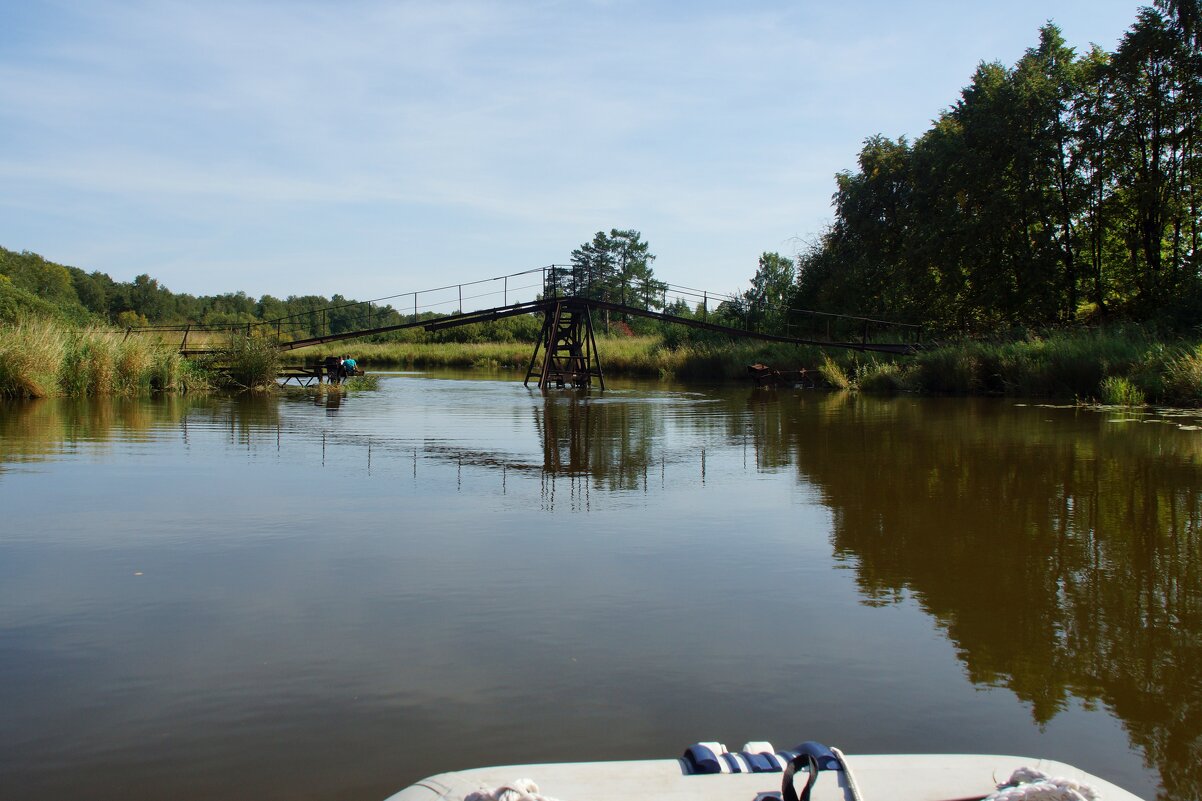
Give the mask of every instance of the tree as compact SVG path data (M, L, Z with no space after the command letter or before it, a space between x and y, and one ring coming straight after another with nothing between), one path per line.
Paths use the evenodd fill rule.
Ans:
M1155 0L1155 6L1167 15L1173 22L1175 27L1182 37L1183 41L1197 49L1202 49L1202 0Z
M1174 2L1175 23L1145 7L1113 56L1097 48L1078 58L1052 23L1041 27L1038 46L1028 49L1013 68L982 62L957 102L912 145L878 135L865 141L856 170L836 175L835 220L798 262L797 305L834 312L878 315L922 324L930 331L984 332L1010 326L1037 327L1069 323L1086 314L1120 315L1178 326L1192 325L1202 304L1202 211L1202 51L1180 35L1198 1L1191 8Z
M765 252L760 257L757 270L751 281L751 288L743 293L751 328L768 332L776 332L783 328L787 318L787 304L793 288L795 279L795 265L791 259L774 252Z
M1134 299L1143 313L1150 313L1181 294L1185 278L1196 279L1196 275L1185 276L1185 257L1197 255L1182 251L1181 232L1197 226L1197 189L1186 181L1187 170L1197 165L1198 111L1187 104L1198 99L1197 59L1171 31L1165 19L1155 9L1143 8L1135 24L1121 42L1112 62L1113 113L1120 122L1115 143L1116 191L1123 201L1121 210L1127 254L1124 276L1134 289Z
M614 228L608 234L599 230L590 241L572 251L570 271L555 271L549 280L553 290L565 295L572 295L640 308L659 307L667 285L655 279L651 265L655 258L639 231L631 229L621 230Z
M147 274L137 275L129 292L130 309L145 319L155 322L161 321L172 312L172 297L170 292Z

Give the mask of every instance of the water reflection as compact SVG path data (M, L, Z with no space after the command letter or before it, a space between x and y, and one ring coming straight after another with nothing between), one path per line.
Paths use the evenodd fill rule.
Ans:
M1179 429L1173 415L1130 418L1115 412L1018 406L990 401L875 400L842 394L794 394L757 390L723 396L721 414L698 415L695 408L680 409L680 421L701 433L721 432L727 446L749 445L756 469L768 471L795 466L800 481L816 488L834 516L832 544L836 557L854 566L864 603L883 606L912 596L946 633L974 684L1007 688L1027 705L1036 724L1045 725L1074 700L1104 705L1123 721L1131 740L1162 775L1167 798L1202 799L1202 485L1202 437ZM585 395L551 397L535 411L545 474L587 477L595 490L647 489L647 472L662 465L665 415L650 403L600 402ZM704 475L704 448L697 455Z
M960 400L940 404L856 399L818 426L766 404L762 417L766 448L790 451L803 478L817 486L834 515L835 554L853 563L865 602L881 605L912 595L946 632L975 683L1008 688L1027 704L1036 723L1045 723L1066 707L1070 696L1106 706L1123 721L1132 741L1159 770L1168 798L1202 798L1202 573L1199 439L1165 426L1143 425L1122 430L1096 412L1051 412Z
M46 399L18 402L0 402L0 475L17 463L34 463L54 459L73 450L79 443L103 443L111 441L117 431L123 441L147 441L157 432L172 431L182 425L191 411L214 407L211 399L172 397L153 401L138 399Z
M568 394L548 396L542 404L534 408L534 422L543 450L543 469L545 473L593 477L596 488L631 490L638 489L645 484L649 466L660 461L662 455L655 447L663 441L664 418L651 403L613 401L578 391Z
M693 393L648 390L540 395L502 385L458 388L432 401L410 400L400 393L362 396L327 393L281 398L46 401L0 406L0 488L13 477L2 472L72 458L85 445L92 450L218 437L226 450L278 453L280 465L343 469L341 493L350 495L375 470L390 480L409 477L419 499L408 511L436 531L446 519L429 505L469 497L485 517L503 515L510 507L488 505L483 495L518 496L514 503L549 514L611 511L632 497L648 506L695 503L681 488L713 494L769 477L803 489L830 511L830 552L853 570L861 604L885 607L913 600L941 627L972 683L1006 689L1023 702L1035 724L1045 726L1077 701L1104 707L1121 720L1130 741L1161 776L1166 799L1202 799L1202 437L1166 415L1134 417L1084 410L1025 407L995 401L871 399L843 395L739 388ZM290 508L302 508L326 475L299 471L280 486L298 485ZM257 497L239 513L271 531L279 510L259 511ZM224 466L224 452L196 467L198 476ZM674 535L685 543L701 521L689 517ZM489 546L452 531L445 541ZM649 538L665 518L646 514ZM351 520L382 513L366 503ZM538 485L526 497L514 488L519 482ZM433 540L414 540L413 547L434 548Z

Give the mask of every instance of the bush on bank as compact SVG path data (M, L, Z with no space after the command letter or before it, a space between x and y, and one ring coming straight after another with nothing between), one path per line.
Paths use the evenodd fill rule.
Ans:
M857 387L866 392L881 384L926 394L993 395L1058 398L1122 405L1141 405L1146 402L1194 406L1202 404L1202 349L1197 343L1181 342L1171 344L1157 341L1140 330L1119 329L1108 331L1063 332L999 344L962 341L919 353L907 359L872 361L857 355L843 357L858 363Z

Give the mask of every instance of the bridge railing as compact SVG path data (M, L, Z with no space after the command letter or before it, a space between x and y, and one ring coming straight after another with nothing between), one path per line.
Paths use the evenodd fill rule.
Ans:
M270 336L281 342L323 337L354 331L365 331L408 323L415 323L454 314L485 310L535 300L545 284L542 276L547 268L536 268L493 278L447 285L363 301L356 301L303 311L254 324L249 332Z
M781 304L755 304L740 294L716 292L654 280L642 281L599 280L581 272L571 265L552 265L544 270L545 296L572 295L624 306L632 306L661 314L707 322L750 332L829 342L888 342L902 344L915 344L921 340L922 328L916 325L863 316L848 315L796 308Z
M656 280L622 280L617 277L591 275L574 265L554 264L486 279L446 285L362 301L351 301L306 309L273 319L240 324L151 326L123 330L127 338L132 331L178 342L181 351L194 352L222 348L232 335L260 336L284 343L435 320L448 315L485 311L550 298L572 296L758 333L829 342L879 342L916 343L921 337L921 327L887 320L752 303L743 294L715 292Z

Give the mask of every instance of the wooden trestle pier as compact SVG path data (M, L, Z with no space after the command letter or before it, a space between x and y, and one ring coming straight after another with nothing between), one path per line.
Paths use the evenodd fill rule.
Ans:
M527 387L531 378L537 375L540 390L550 386L584 388L590 386L595 375L603 391L605 387L589 306L573 299L555 303L554 310L544 315L544 320L540 336L535 345L524 382ZM544 351L541 368L536 369L540 348Z

